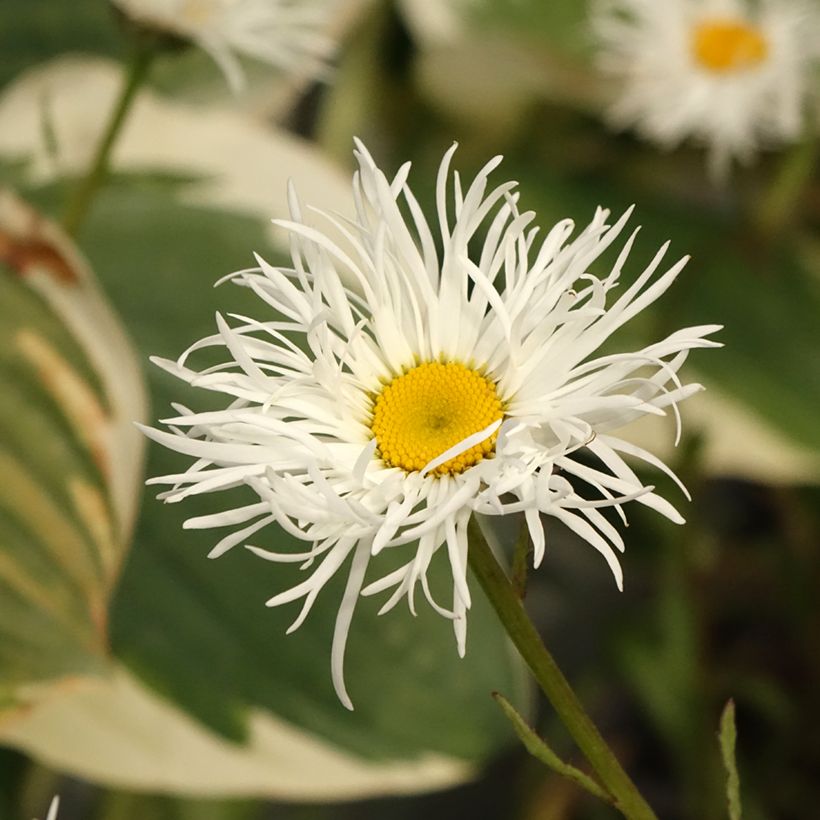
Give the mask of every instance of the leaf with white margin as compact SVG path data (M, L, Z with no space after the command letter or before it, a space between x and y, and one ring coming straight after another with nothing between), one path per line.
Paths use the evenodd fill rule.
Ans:
M75 675L104 672L108 661L108 607L133 528L142 476L143 443L133 429L133 419L146 416L145 392L135 354L118 320L99 289L88 266L67 238L54 226L8 191L0 191L0 443L0 676L0 689L13 699L22 688Z
M117 143L112 163L115 171L158 171L202 177L203 181L187 191L186 200L255 215L266 221L276 214L287 213L287 180L298 179L301 198L330 210L350 211L350 177L304 141L280 131L275 131L237 111L229 102L204 108L175 102L147 89L140 94ZM101 58L80 58L68 56L30 70L0 96L0 156L10 159L25 158L28 162L28 181L39 184L51 182L63 174L79 173L87 167L105 124L99 113L110 108L120 90L121 70L117 63ZM51 121L60 152L57 164L43 139L41 99L51 100Z
M817 452L798 445L774 427L765 424L752 409L723 390L717 382L701 376L694 367L688 371L691 380L702 382L707 389L685 407L686 430L696 430L705 440L700 464L707 474L749 478L772 484L806 483L813 484L820 482L820 456ZM651 452L667 463L674 461L674 419L655 416L634 423L622 431L625 439Z
M329 682L329 642L341 590L331 583L298 634L284 635L290 613L266 610L261 604L274 590L291 584L288 567L270 567L239 548L215 562L204 560L215 534L181 530L184 517L213 512L210 499L195 498L185 505L160 505L148 493L132 556L113 609L113 647L117 658L152 689L134 683L123 701L112 689L98 690L93 703L114 702L103 743L78 743L78 736L96 731L93 715L68 691L0 730L0 737L72 772L120 783L139 773L135 788L298 796L313 799L428 790L461 781L511 737L488 694L499 687L520 704L527 684L488 605L475 603L467 660L457 658L450 625L426 609L415 619L403 610L378 619L376 600L362 600L349 640L347 670L356 713L341 708ZM286 213L286 179L294 176L306 200L343 213L350 208L350 178L299 139L261 127L231 108L198 108L173 103L150 92L142 93L114 160L121 177L104 191L84 230L87 247L143 352L175 357L191 340L211 333L214 309L259 312L252 294L227 286L215 293L211 284L226 272L248 263L252 249L269 255L264 224L271 215ZM117 70L102 61L64 61L28 74L0 100L0 154L18 156L37 143L36 100L49 88L55 101L53 124L69 168L79 168L88 155L89 134L98 133L98 111L117 93ZM148 371L157 408L187 397L162 371ZM288 761L296 736L305 740L305 762L278 779L270 770L275 761ZM54 178L46 152L37 147L33 169L41 184ZM174 457L154 447L148 473L165 473L180 466L162 461ZM149 724L138 719L146 699L163 705L162 719ZM72 744L55 742L51 725L71 725ZM54 202L55 187L35 191L44 203ZM153 726L150 738L132 736L134 726ZM195 185L178 183L181 173L205 178ZM165 178L133 175L146 170L165 172ZM344 760L344 775L332 774L339 759ZM256 739L263 730L265 751Z
M446 787L469 778L473 767L466 761L432 752L411 761L372 761L347 753L307 734L269 712L257 709L251 716L249 741L240 747L213 734L139 682L127 669L119 667L108 680L85 680L58 699L42 701L4 727L3 739L51 767L64 768L66 758L77 759L72 773L89 780L121 788L167 793L187 792L200 795L273 797L289 800L331 801L412 793Z

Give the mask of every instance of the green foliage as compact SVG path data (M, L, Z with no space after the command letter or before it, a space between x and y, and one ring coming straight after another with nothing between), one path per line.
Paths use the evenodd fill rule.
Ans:
M296 611L264 608L265 599L297 582L298 571L294 566L266 565L240 547L213 563L204 557L219 537L209 531L182 531L183 519L215 510L213 498L193 498L180 505L162 505L147 491L131 555L112 612L113 651L147 681L214 730L241 743L250 708L263 708L358 754L374 758L411 758L424 751L437 751L470 760L485 759L509 734L488 693L495 688L521 693L519 673L492 614L479 598L471 614L468 657L458 659L450 625L423 606L416 620L401 608L384 618L376 618L377 600L362 601L354 621L346 661L348 685L357 710L352 715L342 709L330 684L329 653L333 624L341 595L341 577L325 588L308 620L292 637L284 634ZM122 178L101 197L84 234L85 245L98 274L143 354L176 357L190 343L213 332L214 310L264 317L265 308L250 292L227 285L213 289L216 279L251 262L254 249L275 260L260 221L239 215L179 204L177 182L154 177L152 184ZM195 392L153 367L148 370L155 417L169 414L171 400L203 408L209 394ZM148 475L179 472L184 459L154 446L149 453ZM257 544L273 549L298 551L289 536L272 527L257 536ZM446 601L446 572L440 572L433 592ZM218 500L227 507L248 497L237 491ZM39 199L46 204L52 193L44 190Z
M492 2L478 3L471 12L477 25L488 32L504 32L522 42L536 41L551 50L574 57L587 57L590 50L591 40L586 24L586 3L575 0L554 0L550 3L539 0L492 0Z
M524 719L502 694L495 692L494 697L513 727L517 735L528 752L546 766L562 776L572 781L591 794L608 803L612 802L612 797L593 779L575 767L563 761L535 731L528 725Z
M791 245L759 248L745 223L708 207L694 208L670 198L665 192L639 191L622 183L616 166L592 176L565 173L535 162L513 170L523 183L525 205L534 209L543 225L568 215L584 225L599 204L609 208L617 215L637 201L633 224L643 226L629 268L635 276L663 241L670 239L669 263L686 254L693 257L673 288L637 326L637 338L644 338L682 326L718 322L726 326L717 338L726 345L719 355L693 355L694 364L710 383L731 394L785 436L820 454L820 429L816 423L816 408L820 402L820 338L816 331L816 318L820 313L820 292L803 260L797 258ZM635 326L626 331L635 335Z
M100 537L83 499L97 503L102 524L113 530L114 516L107 479L88 414L111 415L111 406L88 354L46 297L62 289L80 289L79 283L48 281L48 268L39 267L42 287L35 287L29 277L33 272L13 249L19 239L0 224L0 236L13 261L0 266L0 439L0 644L0 690L66 676L102 672L106 665L106 612L113 579L111 550L122 551L124 544Z
M72 0L68 2L32 2L28 0L4 0L0 16L0 47L2 47L3 59L0 63L0 88L25 70L40 62L67 52L87 52L111 55L122 53L122 42L115 23L113 8L109 0Z
M723 710L720 721L719 740L722 760L727 774L726 790L729 820L741 820L740 782L736 762L735 751L737 735L735 720L735 706L734 701L730 699Z
M520 672L479 595L471 618L467 660L457 660L448 624L425 610L415 620L402 610L377 619L377 601L362 601L355 619L346 665L356 713L344 713L331 690L328 669L330 635L341 589L331 583L298 634L283 636L293 611L264 609L265 599L294 583L295 569L261 563L239 547L215 563L204 558L215 535L181 530L183 518L214 511L212 499L165 507L146 492L131 555L111 610L110 635L93 618L87 584L63 572L54 557L76 548L70 565L96 571L93 540L66 487L65 476L74 475L107 496L104 478L53 396L14 351L19 328L34 327L105 403L94 365L43 297L3 270L0 276L0 456L16 459L0 490L0 714L19 706L17 684L69 674L105 673L109 650L187 715L237 744L244 743L252 710L274 714L344 750L374 759L412 759L431 749L474 762L488 758L511 734L487 695L495 687L523 702ZM637 202L634 223L644 226L624 278L634 277L663 241L672 238L670 261L691 252L693 259L669 295L625 330L620 342L640 346L684 324L725 323L723 352L691 357L700 376L808 454L819 454L820 358L816 172L806 167L784 207L775 196L777 231L761 229L765 203L776 161L736 174L724 190L706 180L699 152L683 149L665 157L628 136L610 136L599 119L583 4L570 0L496 0L472 5L468 44L480 58L459 72L435 71L436 97L420 81L424 45L396 47L400 17L378 11L343 51L334 84L314 93L296 120L347 161L351 133L364 135L387 169L414 158L413 185L427 213L432 213L432 168L454 138L462 143L455 162L466 176L497 150L508 156L495 178L519 178L523 207L535 209L542 227L570 215L583 227L599 203L619 212ZM686 480L695 493L685 537L670 543L667 525L633 516L627 536L627 591L616 599L596 585L598 564L582 564L586 585L576 589L559 561L562 533L552 529L548 559L530 578L532 608L554 640L568 642L573 680L597 679L588 691L623 722L619 743L673 817L716 818L724 808L712 782L720 773L710 711L735 691L744 709L745 817L796 816L815 800L816 674L817 492L709 481L697 466ZM185 178L146 174L113 178L81 240L142 354L174 357L190 342L212 332L214 310L259 313L261 305L233 286L211 289L217 277L251 262L252 249L275 257L260 219L182 203ZM107 0L64 3L5 0L0 13L4 54L0 86L26 67L69 50L113 55L126 51ZM194 49L160 63L152 81L162 90L226 89L211 60ZM114 798L102 807L101 817L201 816L202 805ZM149 367L154 419L168 414L171 399L203 408L209 400ZM70 538L33 536L25 476L41 495L35 509L57 508ZM720 744L728 777L729 817L740 818L731 704L721 720ZM501 703L521 739L556 767L559 761L506 700ZM151 475L179 470L184 459L152 447L147 471ZM521 77L542 69L551 76L533 78L514 107L495 108ZM61 142L45 97L42 140L58 150ZM46 211L58 211L59 190L32 191ZM4 166L1 176L19 186L27 183L22 166ZM503 59L486 59L487 54L523 54L516 76ZM290 548L281 532L258 537L262 546ZM384 810L392 817L429 815L392 803ZM367 807L344 812L345 818L380 816ZM304 816L338 816L338 810L311 808ZM763 445L751 436L742 447L755 454ZM452 111L446 101L466 99L475 103ZM108 585L93 592L107 610ZM472 816L488 804L473 795ZM441 572L437 595L449 594ZM445 797L440 814L453 816ZM241 493L220 499L229 507Z

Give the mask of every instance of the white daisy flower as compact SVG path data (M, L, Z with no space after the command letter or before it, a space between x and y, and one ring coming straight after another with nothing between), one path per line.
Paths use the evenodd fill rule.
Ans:
M711 171L718 176L725 175L733 158L747 162L758 148L800 139L813 80L812 73L818 54L817 12L800 0L597 0L593 3L592 26L600 46L599 65L621 82L621 91L610 111L613 123L620 127L635 127L644 137L670 148L690 137L707 146Z
M187 471L151 480L173 486L159 497L171 502L244 484L257 496L254 503L186 521L186 528L236 527L210 553L215 558L274 522L308 545L298 555L249 546L254 554L274 562L300 562L313 572L301 583L270 598L268 606L305 601L291 631L304 620L325 583L349 561L347 585L338 614L332 648L332 678L341 701L352 709L341 673L345 643L357 597L392 590L382 613L406 597L413 612L417 586L435 610L453 621L459 653L464 655L470 594L467 581L467 524L472 515L524 514L534 546L536 567L546 554L542 514L556 518L602 554L621 587L623 538L600 510L635 500L682 524L677 511L637 477L623 456L633 457L671 474L656 457L616 436L617 429L645 414L662 414L702 388L682 383L677 374L690 349L717 346L706 338L718 325L685 328L642 350L602 354L599 349L615 331L663 294L684 267L686 258L656 276L668 248L665 244L642 274L615 297L636 231L629 236L610 270L600 277L589 269L623 233L629 212L610 225L608 211L598 209L590 225L572 239L574 223L562 220L539 241L532 212L520 212L512 181L488 190L488 177L501 158L491 160L466 190L449 168L455 145L441 162L437 183L437 220L430 226L408 184L409 163L390 181L357 141L358 170L353 182L354 221L315 211L325 228L310 225L291 186L291 220L274 220L291 235L293 268L276 268L257 256L258 267L228 277L255 292L268 316L217 318L217 333L197 342L176 361L155 362L189 384L232 397L225 410L197 413L176 405L177 416L163 420L172 431L144 430L155 441L196 459ZM452 605L433 601L426 576L435 552L446 549L453 576ZM222 363L197 371L189 360L203 348L223 353ZM379 556L384 550L399 554L402 566L379 578Z
M323 74L334 43L322 32L327 23L330 0L111 0L114 5L140 25L193 41L214 59L234 91L240 91L244 84L244 74L236 52L290 71L315 76Z

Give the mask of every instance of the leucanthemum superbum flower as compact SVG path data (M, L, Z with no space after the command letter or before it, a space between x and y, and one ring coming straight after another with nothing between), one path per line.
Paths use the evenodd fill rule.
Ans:
M193 42L209 54L222 71L232 89L237 92L244 86L245 78L237 53L259 60L290 72L319 77L326 72L328 60L333 50L333 42L323 31L328 18L330 0L110 0L113 4L139 25Z
M619 281L637 231L628 237L609 271L600 277L589 270L625 231L629 212L611 223L608 211L598 209L589 225L574 237L574 223L564 219L539 240L533 213L519 211L515 182L489 188L489 177L501 158L490 161L465 190L450 166L455 146L445 154L437 176L437 218L431 226L408 185L409 163L389 180L357 141L353 220L313 210L322 227L309 223L292 185L289 192L291 219L274 221L291 235L292 268L276 268L257 256L258 267L233 273L228 279L255 292L267 317L217 316L217 333L193 344L177 361L154 361L187 383L231 397L225 410L198 413L177 405L175 417L163 420L172 431L144 430L155 441L197 460L184 472L150 480L172 486L159 497L172 502L245 484L256 496L254 503L186 521L187 528L236 527L211 550L215 558L274 523L308 545L298 555L250 545L251 552L272 562L299 562L312 573L301 583L270 598L268 606L305 601L291 631L303 622L325 583L346 565L348 578L335 627L331 657L332 679L341 701L351 709L342 671L345 644L357 597L391 591L382 613L406 597L413 612L417 587L435 610L453 621L460 655L466 647L468 523L472 515L522 515L529 529L536 567L546 555L542 515L556 518L602 554L621 588L621 535L601 511L635 500L682 524L674 507L640 480L624 458L629 456L671 474L655 456L616 436L618 428L646 414L662 415L701 387L682 383L677 374L690 349L710 347L715 324L683 329L639 351L601 354L599 350L614 332L658 298L684 268L684 258L660 275L666 244L636 280L624 288ZM434 601L426 574L437 551L446 550L453 578L452 603ZM203 348L223 353L221 363L197 371L189 360ZM380 576L378 555L389 551L401 557L401 567Z
M707 147L710 169L718 178L726 174L733 158L746 163L758 149L800 139L814 86L820 40L817 10L801 0L592 0L591 26L599 46L598 62L602 71L614 77L621 87L609 112L612 123L618 127L632 127L648 139L670 149L689 137Z

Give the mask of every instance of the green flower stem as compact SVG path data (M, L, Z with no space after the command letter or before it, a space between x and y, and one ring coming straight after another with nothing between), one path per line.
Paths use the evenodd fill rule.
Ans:
M146 78L155 53L154 49L148 42L141 42L136 45L120 94L88 171L70 198L63 217L63 226L69 234L75 237L89 212L94 199L108 175L111 153L124 124L137 92Z
M526 592L531 551L529 531L526 521L522 519L520 529L519 536L514 551L511 570L511 579L513 587L517 596L522 600L525 596Z
M753 216L758 230L767 239L774 238L787 226L817 165L820 140L813 134L807 136L784 156L780 166Z
M514 644L532 672L537 682L614 801L615 806L628 820L657 820L656 816L625 772L589 717L553 658L544 645L508 578L493 554L474 515L469 523L469 564Z

